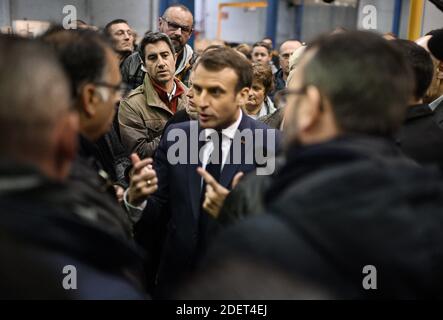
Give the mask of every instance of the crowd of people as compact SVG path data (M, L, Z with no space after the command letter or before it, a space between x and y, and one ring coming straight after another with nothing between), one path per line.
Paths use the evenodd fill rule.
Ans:
M159 18L157 31L147 31L139 41L127 20L114 19L101 30L81 22L76 30L54 25L35 40L0 34L0 190L0 299L314 299L443 298L443 162L443 29L435 30L414 42L372 32L339 29L306 43L288 38L275 52L271 39L232 47L218 41L196 51L188 44L195 26L191 11L182 5L172 5ZM378 272L367 276L367 266Z

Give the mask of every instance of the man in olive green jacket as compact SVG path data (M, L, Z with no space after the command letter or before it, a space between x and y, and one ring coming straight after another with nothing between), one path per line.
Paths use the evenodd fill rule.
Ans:
M175 59L173 47L169 38L164 33L149 33L141 42L141 48L145 60L145 64L147 71L143 84L132 91L120 104L118 117L119 121L121 140L129 153L135 152L142 158L152 157L159 143L164 126L169 119L179 110L185 109L188 102L186 95L187 87L174 77L175 69Z

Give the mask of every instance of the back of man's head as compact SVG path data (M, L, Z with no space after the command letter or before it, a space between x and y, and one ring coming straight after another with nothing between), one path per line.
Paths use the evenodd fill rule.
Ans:
M218 72L226 68L233 69L237 76L237 84L235 87L235 93L237 93L245 87L250 88L252 84L253 75L251 62L239 55L234 49L227 47L217 48L206 52L202 55L194 66L195 71L199 65L203 66L206 70Z
M55 168L48 169L48 159L53 158L57 148L66 146L57 146L57 131L63 123L64 116L69 115L69 89L67 80L60 65L52 51L33 40L20 39L12 36L0 36L0 126L2 130L0 137L0 153L2 157L32 164L41 168L45 162L47 173Z
M423 48L414 42L408 40L398 39L393 42L399 49L403 54L406 60L412 68L414 75L415 81L414 100L421 100L424 96L432 81L434 71L432 59L429 53Z
M96 82L101 80L105 72L106 62L106 49L112 50L108 41L96 31L88 30L59 30L45 34L41 38L43 41L53 47L65 71L71 82L71 93L74 100L79 99L80 90L81 86L88 82Z
M359 31L352 31L322 37L312 42L304 54L313 53L313 57L308 61L304 69L304 86L314 86L331 105L337 127L342 133L356 133L387 136L394 133L402 122L413 88L413 76L410 68L400 51L377 34Z

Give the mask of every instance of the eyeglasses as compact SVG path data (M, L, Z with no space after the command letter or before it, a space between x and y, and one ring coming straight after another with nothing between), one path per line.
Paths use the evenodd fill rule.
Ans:
M289 96L294 95L302 95L306 93L306 88L305 86L299 89L284 89L280 91L277 92L274 98L275 102L275 103L278 107L279 108L285 107L287 105Z
M183 33L189 34L193 31L193 27L185 26L178 24L174 22L169 21L165 18L161 17L161 19L167 23L168 27L169 30L174 31L178 30L180 28Z
M114 93L118 93L121 97L125 97L129 92L130 90L129 86L125 83L122 83L115 85L105 82L99 82L101 81L93 83L96 84L94 85L108 88L114 91Z

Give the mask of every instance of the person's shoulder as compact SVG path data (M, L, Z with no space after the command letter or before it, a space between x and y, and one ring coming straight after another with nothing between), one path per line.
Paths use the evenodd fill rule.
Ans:
M285 246L289 243L293 233L289 225L279 218L278 216L271 213L262 213L262 214L249 217L227 228L218 236L214 240L211 251L208 256L211 260L212 253L216 256L226 255L225 256L240 254L247 252L250 254L263 254L266 252L270 253L272 247L274 248L279 245Z
M134 63L139 63L140 61L140 55L138 51L136 50L128 56L126 57L122 64L125 65L131 64Z
M123 101L130 104L140 100L141 98L141 102L145 101L145 92L144 85L142 84L129 92L127 96L123 99L121 100Z
M174 133L175 132L180 130L184 132L188 135L188 134L191 130L191 128L196 128L194 129L198 130L198 121L196 120L192 120L190 121L186 121L182 122L172 123L167 127L164 133L164 137L165 136L174 129Z
M273 128L272 128L260 121L252 118L245 114L243 114L245 126L251 128L255 129L274 130Z

